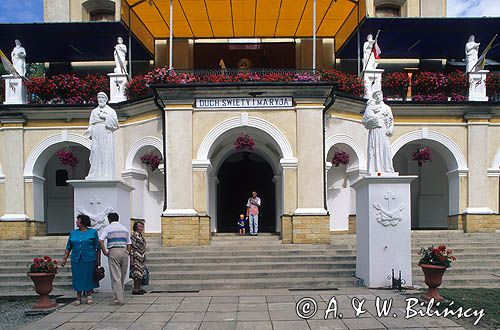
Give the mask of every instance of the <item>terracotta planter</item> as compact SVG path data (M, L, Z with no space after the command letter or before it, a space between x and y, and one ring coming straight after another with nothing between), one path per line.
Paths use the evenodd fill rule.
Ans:
M425 264L418 265L421 267L424 273L425 279L425 283L428 287L428 291L424 296L425 299L429 300L433 297L435 301L440 301L444 299L439 293L438 288L441 284L443 275L447 268L448 267L435 265Z
M57 306L57 303L49 298L49 295L53 289L53 280L56 273L28 273L35 286L35 291L40 295L38 300L33 307L33 309L47 309L52 308Z

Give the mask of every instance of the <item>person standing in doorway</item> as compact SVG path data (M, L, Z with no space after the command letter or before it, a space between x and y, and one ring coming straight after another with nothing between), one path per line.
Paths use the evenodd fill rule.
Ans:
M124 305L124 300L123 294L124 290L124 283L129 265L129 257L131 249L131 243L129 230L124 226L118 222L120 216L116 213L109 213L108 216L109 225L103 229L99 237L99 241L103 254L107 256L110 270L111 282L114 299L113 305Z
M249 198L247 202L247 211L246 215L249 220L249 225L250 233L253 237L258 235L258 225L259 209L261 205L261 199L257 196L257 192L253 190L252 195L253 196Z

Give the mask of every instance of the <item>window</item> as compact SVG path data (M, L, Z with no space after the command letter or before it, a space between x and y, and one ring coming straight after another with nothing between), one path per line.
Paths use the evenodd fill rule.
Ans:
M115 19L114 13L99 11L94 11L96 12L91 12L89 18L90 21L114 21Z
M56 185L57 187L68 186L67 179L68 181L68 171L64 169L59 169L61 170L57 170L55 176L56 174Z
M390 4L383 4L385 5L380 5L376 7L375 12L375 16L378 17L401 17L401 6Z

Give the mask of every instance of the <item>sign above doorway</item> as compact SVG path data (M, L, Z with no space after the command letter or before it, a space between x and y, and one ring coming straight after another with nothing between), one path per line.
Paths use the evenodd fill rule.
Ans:
M246 108L244 109L252 108L256 109L269 108L293 108L293 97L229 97L221 98L195 98L195 109L239 109Z

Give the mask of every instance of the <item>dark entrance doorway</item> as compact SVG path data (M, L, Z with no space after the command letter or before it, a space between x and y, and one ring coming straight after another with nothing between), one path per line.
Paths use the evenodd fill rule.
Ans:
M220 168L217 175L219 182L217 189L217 232L237 232L237 219L241 213L245 214L247 201L253 191L257 192L262 201L259 218L259 232L276 232L275 187L273 180L274 173L268 162L257 154L245 152L241 152L232 155L226 159Z

